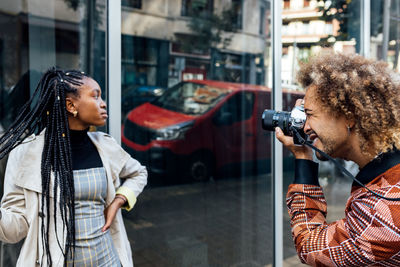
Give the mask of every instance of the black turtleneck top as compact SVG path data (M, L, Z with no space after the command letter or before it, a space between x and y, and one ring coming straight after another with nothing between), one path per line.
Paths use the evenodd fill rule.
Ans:
M104 167L97 149L93 143L90 139L87 133L88 129L85 130L70 130L70 138L71 144L72 160L73 170L87 169L99 167Z
M396 165L400 164L400 150L395 150L387 152L381 154L375 158L361 169L355 178L365 185L370 182L380 175ZM319 186L318 177L318 164L310 160L296 159L295 162L295 175L294 184L308 184L315 185ZM353 186L359 186L357 182L353 182Z

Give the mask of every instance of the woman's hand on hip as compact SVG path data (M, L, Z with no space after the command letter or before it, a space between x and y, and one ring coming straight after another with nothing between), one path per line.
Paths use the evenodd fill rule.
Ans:
M104 232L109 229L119 209L125 204L127 200L124 196L120 195L117 195L114 199L112 203L104 210L105 221L105 225L103 226L102 231Z

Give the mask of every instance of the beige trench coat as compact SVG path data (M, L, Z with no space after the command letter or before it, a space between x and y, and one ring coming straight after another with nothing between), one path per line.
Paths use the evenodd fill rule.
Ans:
M0 240L7 243L15 243L25 238L18 260L16 265L21 267L48 266L43 246L41 231L41 218L39 214L41 207L41 155L44 143L44 130L40 135L28 137L25 141L10 153L6 169L4 185L4 193L1 203ZM120 177L123 182L123 186L130 189L136 197L140 194L147 182L147 173L146 168L142 166L120 147L110 135L100 132L89 132L88 134L98 150L107 174L107 195L106 202L107 206L113 201L116 189L120 186ZM119 210L109 230L121 263L123 267L133 266L131 248L124 225L121 211ZM53 215L50 213L49 242L53 266L63 266L62 252L56 240ZM61 216L57 213L57 231L62 247L65 247L65 231L63 236ZM49 210L53 211L52 205ZM54 197L51 192L50 197Z

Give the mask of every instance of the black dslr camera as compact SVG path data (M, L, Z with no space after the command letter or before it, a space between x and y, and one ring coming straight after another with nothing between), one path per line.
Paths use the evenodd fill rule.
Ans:
M289 136L293 136L294 144L302 144L299 139L295 133L296 130L305 141L306 135L303 129L305 124L306 118L306 114L305 114L303 105L299 106L295 106L291 112L279 111L265 109L262 115L262 127L264 130L273 131L275 130L275 126L281 128L284 134Z

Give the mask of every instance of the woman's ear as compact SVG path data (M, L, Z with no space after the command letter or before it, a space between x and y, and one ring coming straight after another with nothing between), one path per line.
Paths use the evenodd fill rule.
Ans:
M74 111L76 111L76 108L73 102L73 99L71 97L67 97L66 100L66 109L69 113L73 114Z

